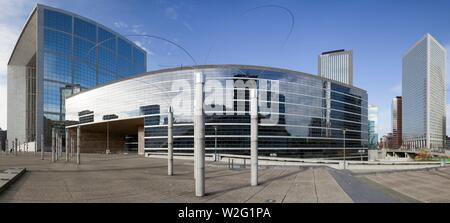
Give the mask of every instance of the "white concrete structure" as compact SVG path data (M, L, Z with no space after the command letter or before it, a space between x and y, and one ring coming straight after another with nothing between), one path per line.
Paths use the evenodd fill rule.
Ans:
M205 195L205 125L203 105L204 105L204 78L203 73L199 72L195 72L195 84L194 115L194 167L195 189L195 194L200 197Z
M322 53L318 58L318 75L326 78L350 85L353 85L353 55L352 51L338 50L332 51Z
M250 104L251 126L251 152L250 150L251 156L251 186L257 186L258 184L258 101L257 90L255 89L251 89L250 92Z
M410 48L403 57L402 76L402 85L403 107L402 114L403 148L410 149L428 148L429 149L442 149L444 146L444 140L446 133L445 91L446 65L446 61L447 53L444 47L435 40L430 34L427 34Z

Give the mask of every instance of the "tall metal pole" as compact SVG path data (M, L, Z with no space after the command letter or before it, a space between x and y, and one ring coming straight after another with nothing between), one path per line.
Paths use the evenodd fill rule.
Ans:
M18 145L18 140L19 139L15 138L15 144L14 142L15 147L14 151L14 155L17 155Z
M41 134L40 138L41 136L40 144L41 160L44 160L44 148L45 144L44 143L44 139L43 134Z
M258 184L258 112L257 93L257 89L250 89L250 105L251 127L251 179L251 186L257 186Z
M57 130L55 130L56 134L55 132L55 160L58 161L59 159L59 134Z
M196 196L205 196L205 129L203 105L204 99L204 94L203 90L204 84L204 78L202 72L195 72L195 85L194 108L194 166L195 188L195 192Z
M69 160L69 131L67 128L65 131L65 148L66 162L70 161Z
M58 137L58 146L59 156L57 157L62 158L62 135L59 130Z
M214 161L218 161L217 152L217 126L214 126L215 134L215 144L214 157Z
M107 148L106 153L107 155L110 151L109 144L109 122L105 123L107 124Z
M76 156L77 160L77 163L79 166L80 162L80 141L81 129L79 125L77 127L77 156L76 154L77 158Z
M74 140L75 139L71 138L70 153L70 159L74 158L73 157L74 151Z
M5 147L6 145L5 151L8 156L10 151L9 148L9 143L7 138L5 141Z
M346 130L345 128L341 130L343 130L343 155L344 165L344 169L346 169Z
M168 112L168 175L171 176L173 175L173 113L172 108L170 105Z
M16 156L18 151L17 144L17 140L18 142L17 137L14 142L13 153L14 151L14 156Z
M52 129L52 142L51 153L52 159L51 157L52 162L55 162L55 137L56 139L55 135L56 137L55 133L55 129L53 127Z

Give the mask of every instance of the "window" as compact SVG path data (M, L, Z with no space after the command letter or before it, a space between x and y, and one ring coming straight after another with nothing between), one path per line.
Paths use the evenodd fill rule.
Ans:
M74 56L78 58L79 60L86 61L90 63L95 64L96 63L97 51L95 47L95 44L85 40L75 37L74 40Z
M92 65L80 62L75 62L74 65L74 83L79 84L80 84L82 88L90 88L95 86L96 84L96 71L94 66Z
M131 44L130 44L126 41L121 38L118 38L118 54L124 57L129 60L131 60L132 54L132 48Z
M116 49L116 36L113 34L101 28L98 28L98 43L100 43L100 46L107 48L114 51L115 53Z
M74 31L75 35L77 35L93 42L96 42L97 40L96 26L95 25L77 18L75 18L74 21Z
M72 33L72 17L59 12L57 12L45 9L44 12L44 26L51 28L69 33Z
M60 56L52 53L49 53L45 52L44 55L44 79L58 81L67 83L71 83L72 81L71 68L71 64L72 64L69 58Z
M64 33L47 29L45 29L44 34L44 48L46 51L50 51L59 53L64 54L67 56L71 56L72 52L72 36Z

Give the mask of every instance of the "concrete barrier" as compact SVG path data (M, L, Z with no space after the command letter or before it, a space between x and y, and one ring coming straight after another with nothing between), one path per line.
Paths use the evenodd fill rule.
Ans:
M24 168L15 168L13 169L9 169L0 174L0 193L3 191L10 185L26 172L26 169Z
M384 161L345 161L345 169L354 170L395 170L418 169L438 167L443 166L447 164L440 161L404 161L386 160ZM260 166L264 165L273 166L325 166L337 169L344 169L344 162L341 160L330 160L310 159L306 159L283 157L275 157L259 156L258 161ZM234 164L243 164L250 160L250 156L229 154L219 154L220 160L223 163L227 163L229 159L233 159ZM174 153L174 159L193 160L192 154L184 153ZM166 158L168 153L157 152L159 153L146 153L145 157L156 158ZM214 154L206 154L205 156L207 161L214 161Z

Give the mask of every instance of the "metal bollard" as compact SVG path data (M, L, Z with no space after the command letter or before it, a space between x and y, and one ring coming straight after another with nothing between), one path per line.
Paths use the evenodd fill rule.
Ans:
M5 149L6 155L9 155L9 150L8 146L9 148L8 142L8 138L7 140L6 138L5 143L6 148Z
M41 160L44 160L44 148L45 144L44 143L44 138L42 133L41 135L40 147L41 151Z
M53 164L55 161L55 130L53 127L52 132L52 138L51 153L51 160Z
M17 156L18 143L17 145L18 141L18 140L19 139L15 138L14 147L15 145L14 151L14 155Z

